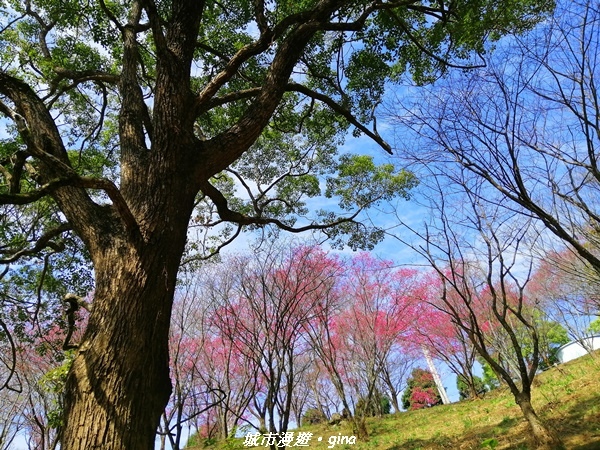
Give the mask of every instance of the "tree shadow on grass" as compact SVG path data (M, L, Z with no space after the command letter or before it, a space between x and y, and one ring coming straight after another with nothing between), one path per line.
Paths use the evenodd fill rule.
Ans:
M505 430L507 430L513 427L522 420L520 419L522 418L512 417L506 417L502 419L502 421L496 426L499 428Z
M598 450L600 447L600 436L599 438L593 441L586 444L580 445L572 448L572 450Z
M394 444L390 446L386 446L384 450L437 450L450 449L454 450L465 449L479 449L484 441L492 439L496 439L500 442L511 442L512 444L525 442L527 437L524 433L519 433L519 436L509 436L512 429L517 426L525 426L524 421L517 417L513 418L506 417L495 424L483 425L475 425L467 432L463 435L457 438L443 435L438 435L433 437L415 438L410 439L400 444ZM581 449L584 450L592 450L590 449Z
M569 449L578 450L595 450L600 449L600 392L585 400L578 402L564 413L564 419L555 424L560 434L562 439L566 442Z

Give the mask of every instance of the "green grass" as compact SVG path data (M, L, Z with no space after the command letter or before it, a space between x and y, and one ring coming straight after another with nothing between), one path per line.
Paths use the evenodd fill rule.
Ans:
M340 450L366 450L373 449L396 450L417 450L450 449L454 450L485 449L503 450L507 449L524 450L535 448L529 430L514 399L506 389L499 389L478 400L473 400L416 411L407 412L369 420L368 427L370 436L368 441L354 444L339 444L332 448ZM534 383L533 404L541 418L559 435L568 450L587 450L600 449L600 352L596 352L594 358L587 356L553 368L538 376ZM351 428L347 423L336 427L323 425L302 428L294 431L309 431L314 434L307 449L327 449L330 436L351 435ZM227 450L243 449L243 438L227 442ZM217 443L208 448L224 450L224 445Z

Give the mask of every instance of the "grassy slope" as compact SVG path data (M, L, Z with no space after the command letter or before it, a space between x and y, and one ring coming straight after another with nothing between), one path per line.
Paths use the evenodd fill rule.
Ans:
M507 390L499 389L480 400L468 401L417 411L402 413L382 418L374 418L368 423L370 438L368 442L359 442L354 445L337 445L333 448L351 450L384 449L390 450L411 449L477 449L486 448L526 450L534 448L526 422L522 418L520 410ZM556 430L568 450L587 450L600 449L600 352L596 352L594 358L587 356L554 368L538 376L535 381L533 403L539 415ZM343 424L337 427L321 426L305 427L300 430L315 433L307 449L326 449L329 436L351 435L351 429ZM243 439L230 440L227 445L219 444L217 448L243 449ZM485 440L496 440L496 446L485 445Z

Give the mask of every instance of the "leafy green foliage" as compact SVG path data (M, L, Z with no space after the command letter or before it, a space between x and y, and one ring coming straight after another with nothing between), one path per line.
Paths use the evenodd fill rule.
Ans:
M483 373L482 380L484 385L488 391L494 390L500 386L500 382L498 378L491 367L487 362L480 358L477 361L481 364Z
M560 346L566 343L570 340L566 329L557 322L548 320L541 311L536 309L531 312L533 319L532 321L537 331L539 342L540 369L544 370L551 366L557 362L556 352ZM523 325L514 327L519 340L524 357L527 361L531 361L534 355L534 346L532 336Z
M525 30L544 17L554 4L549 1L515 0L505 3L488 0L473 2L461 0L448 5L435 1L425 9L413 5L375 10L367 18L364 4L342 4L333 15L335 23L361 23L357 31L326 29L315 32L298 58L293 81L330 100L314 99L304 91L285 92L265 129L252 147L231 166L235 188L224 193L232 209L247 216L275 219L288 226L337 223L341 213L347 217L395 196L408 198L408 193L416 184L415 176L406 171L395 172L391 165L376 166L368 157L335 154L352 126L356 136L363 133L356 123L371 124L389 81L396 81L408 70L419 83L434 79L445 71L448 63L467 63L473 52L484 52L487 37L496 38L505 33ZM7 19L19 18L2 32L0 44L3 60L17 62L7 68L42 92L50 110L57 117L75 169L83 176L104 176L116 182L120 176L118 127L121 99L117 79L122 70L124 53L121 37L115 25L127 23L130 5L108 0L101 5L73 0L62 2L39 0L27 3L9 0ZM240 50L257 42L257 10L253 4L244 0L229 0L205 5L197 37L190 83L191 92L201 92ZM235 75L219 88L217 97L222 99L232 94L236 99L204 108L196 117L197 136L206 141L233 127L247 111L255 96L245 94L260 87L288 33L281 33L267 49L256 52L242 62ZM202 197L198 203L195 225L208 227L211 233L204 233L205 242L190 243L190 252L215 251L235 234L235 226L222 224L209 199ZM147 105L153 105L157 71L157 47L152 30L144 29L136 33L140 89ZM382 237L381 231L346 221L331 232L335 245L343 245L346 235L351 248L370 248ZM265 3L263 23L273 28L295 14L307 14L318 4L315 1ZM337 208L311 213L310 199L338 197ZM170 1L157 2L157 14L165 27L173 17Z
M473 394L467 383L462 376L458 376L456 381L457 383L457 389L459 393L459 399L462 400L468 399L473 397ZM473 376L474 384L475 389L478 395L484 394L488 390L484 381L480 376Z
M541 324L542 348L542 360L540 363L540 367L543 371L547 369L558 362L557 352L560 347L570 341L567 331L563 326L556 322L552 321L546 321Z
M74 358L74 351L70 351L66 353L63 363L58 367L47 372L42 377L39 382L39 383L43 390L49 393L55 394L52 398L52 403L47 411L48 423L51 428L59 428L63 422L63 415L62 396L64 389L67 376Z
M600 334L600 317L597 317L594 321L590 323L588 330L590 333L599 334Z
M390 200L397 195L408 199L410 189L416 186L417 180L413 174L404 170L397 171L392 164L385 164L376 166L372 157L364 155L341 155L337 170L337 176L328 178L325 194L327 198L340 197L339 207L345 210L351 209L355 204L362 205L376 205L382 201Z
M498 445L499 443L497 439L493 438L489 438L484 440L481 442L481 447L484 448L495 449Z

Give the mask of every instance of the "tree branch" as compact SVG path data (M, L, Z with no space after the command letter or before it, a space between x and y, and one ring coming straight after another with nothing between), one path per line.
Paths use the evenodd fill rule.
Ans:
M229 103L250 98L255 97L261 92L262 88L256 87L229 93L225 94L222 96L212 98L203 103L197 113L198 116L216 107L222 106Z
M16 261L22 257L27 256L32 256L37 254L46 248L50 247L55 251L62 251L62 246L51 240L65 232L73 229L69 223L63 223L44 233L31 248L23 249L14 253L11 257L0 259L0 264L8 264ZM8 251L4 251L1 253L8 253Z
M0 386L0 391L5 388L9 388L10 381L16 372L17 356L17 351L16 346L11 333L5 322L0 318L0 328L8 341L10 346L11 362L10 364L5 364L8 370L8 374L5 380ZM2 362L4 362L4 358L2 358Z
M154 0L143 0L144 8L148 16L150 25L158 53L164 55L167 51L167 45L165 37L163 32L162 27L161 19L156 7Z
M0 70L0 94L4 95L10 99L15 106L16 111L6 111L15 122L18 130L26 145L29 154L39 160L38 173L40 183L52 183L57 180L68 179L76 180L80 177L72 167L60 133L47 107L28 84ZM83 239L89 243L96 242L96 229L89 225L100 219L104 220L109 219L100 206L93 202L85 190L69 184L52 191L52 195L67 218Z
M482 64L470 65L453 64L446 59L435 54L428 50L411 31L410 27L405 23L406 22L391 10L387 10L389 15L404 32L408 37L411 42L417 46L419 50L439 63L446 67L462 69L473 69L486 67L485 60Z
M127 26L123 27L123 67L119 85L119 90L122 97L119 119L119 132L121 144L122 161L126 161L130 158L136 158L139 152L147 150L143 126L144 118L148 114L141 89L138 80L138 62L140 58L137 40L136 26L139 22L142 11L140 4L137 0L131 8Z
M137 223L119 190L112 182L106 179L99 179L88 177L80 177L71 166L53 121L40 99L34 94L26 84L5 74L0 71L0 91L11 97L16 104L21 106L25 115L30 118L29 122L43 125L42 130L51 136L36 136L28 127L24 117L4 105L0 104L2 111L14 120L31 154L39 159L49 166L50 171L61 175L48 181L38 190L24 194L0 194L0 204L25 204L33 202L49 194L57 192L58 188L69 186L102 190L107 193L129 232L135 232L139 231ZM86 195L77 199L88 208L92 209L98 206ZM46 151L45 147L53 150L52 154ZM37 143L41 141L45 148Z
M114 183L108 179L88 177L81 177L72 172L71 177L57 179L45 184L35 191L21 194L0 194L0 204L7 204L22 205L32 203L47 195L51 194L61 187L70 186L92 189L102 190L108 195L128 230L134 232L138 229L138 225L125 200Z
M260 226L267 225L274 225L283 230L294 233L299 233L314 230L324 230L346 223L353 222L361 211L360 209L350 216L342 218L330 223L316 224L315 223L301 227L292 227L275 218L257 217L248 216L229 209L227 200L222 193L208 182L204 182L201 188L203 193L210 198L215 205L220 218L224 221L236 223L240 225L256 225Z
M120 75L112 74L107 72L91 70L79 71L70 70L63 67L54 67L54 70L57 75L51 82L51 90L43 99L48 99L54 96L54 99L50 102L53 103L62 94L67 91L74 88L80 84L89 81L95 81L101 83L115 84L116 86L120 81ZM58 90L59 83L65 79L69 79L73 81L72 83Z
M349 110L340 105L331 98L323 94L317 92L299 83L288 83L286 90L299 92L314 99L318 100L325 104L335 112L341 115L353 125L368 136L390 154L392 154L391 146L381 138L375 129L372 131L367 128L356 119Z
M124 32L124 27L119 21L114 14L110 11L106 5L104 0L99 0L100 5L105 14L108 18L117 28L121 33L122 35Z
M294 26L279 44L277 51L264 79L262 90L237 123L205 143L206 154L198 177L206 179L206 174L213 175L221 171L228 166L253 144L269 121L283 94L296 63L310 39L319 31L322 20L327 18L342 4L341 0L322 0L310 11L288 17L278 24L271 35L264 35L257 41L241 49L232 59L225 69L208 84L198 97L197 108L201 109L203 101L208 101L226 81L232 77L242 63L251 56L267 48L273 38L277 38L282 31L280 27L286 29L302 17L305 23Z
M62 179L53 180L43 185L39 188L33 191L25 193L18 193L0 194L0 204L4 204L23 205L33 203L41 198L54 192L57 188L69 185L72 185L73 179L69 178L60 178Z

